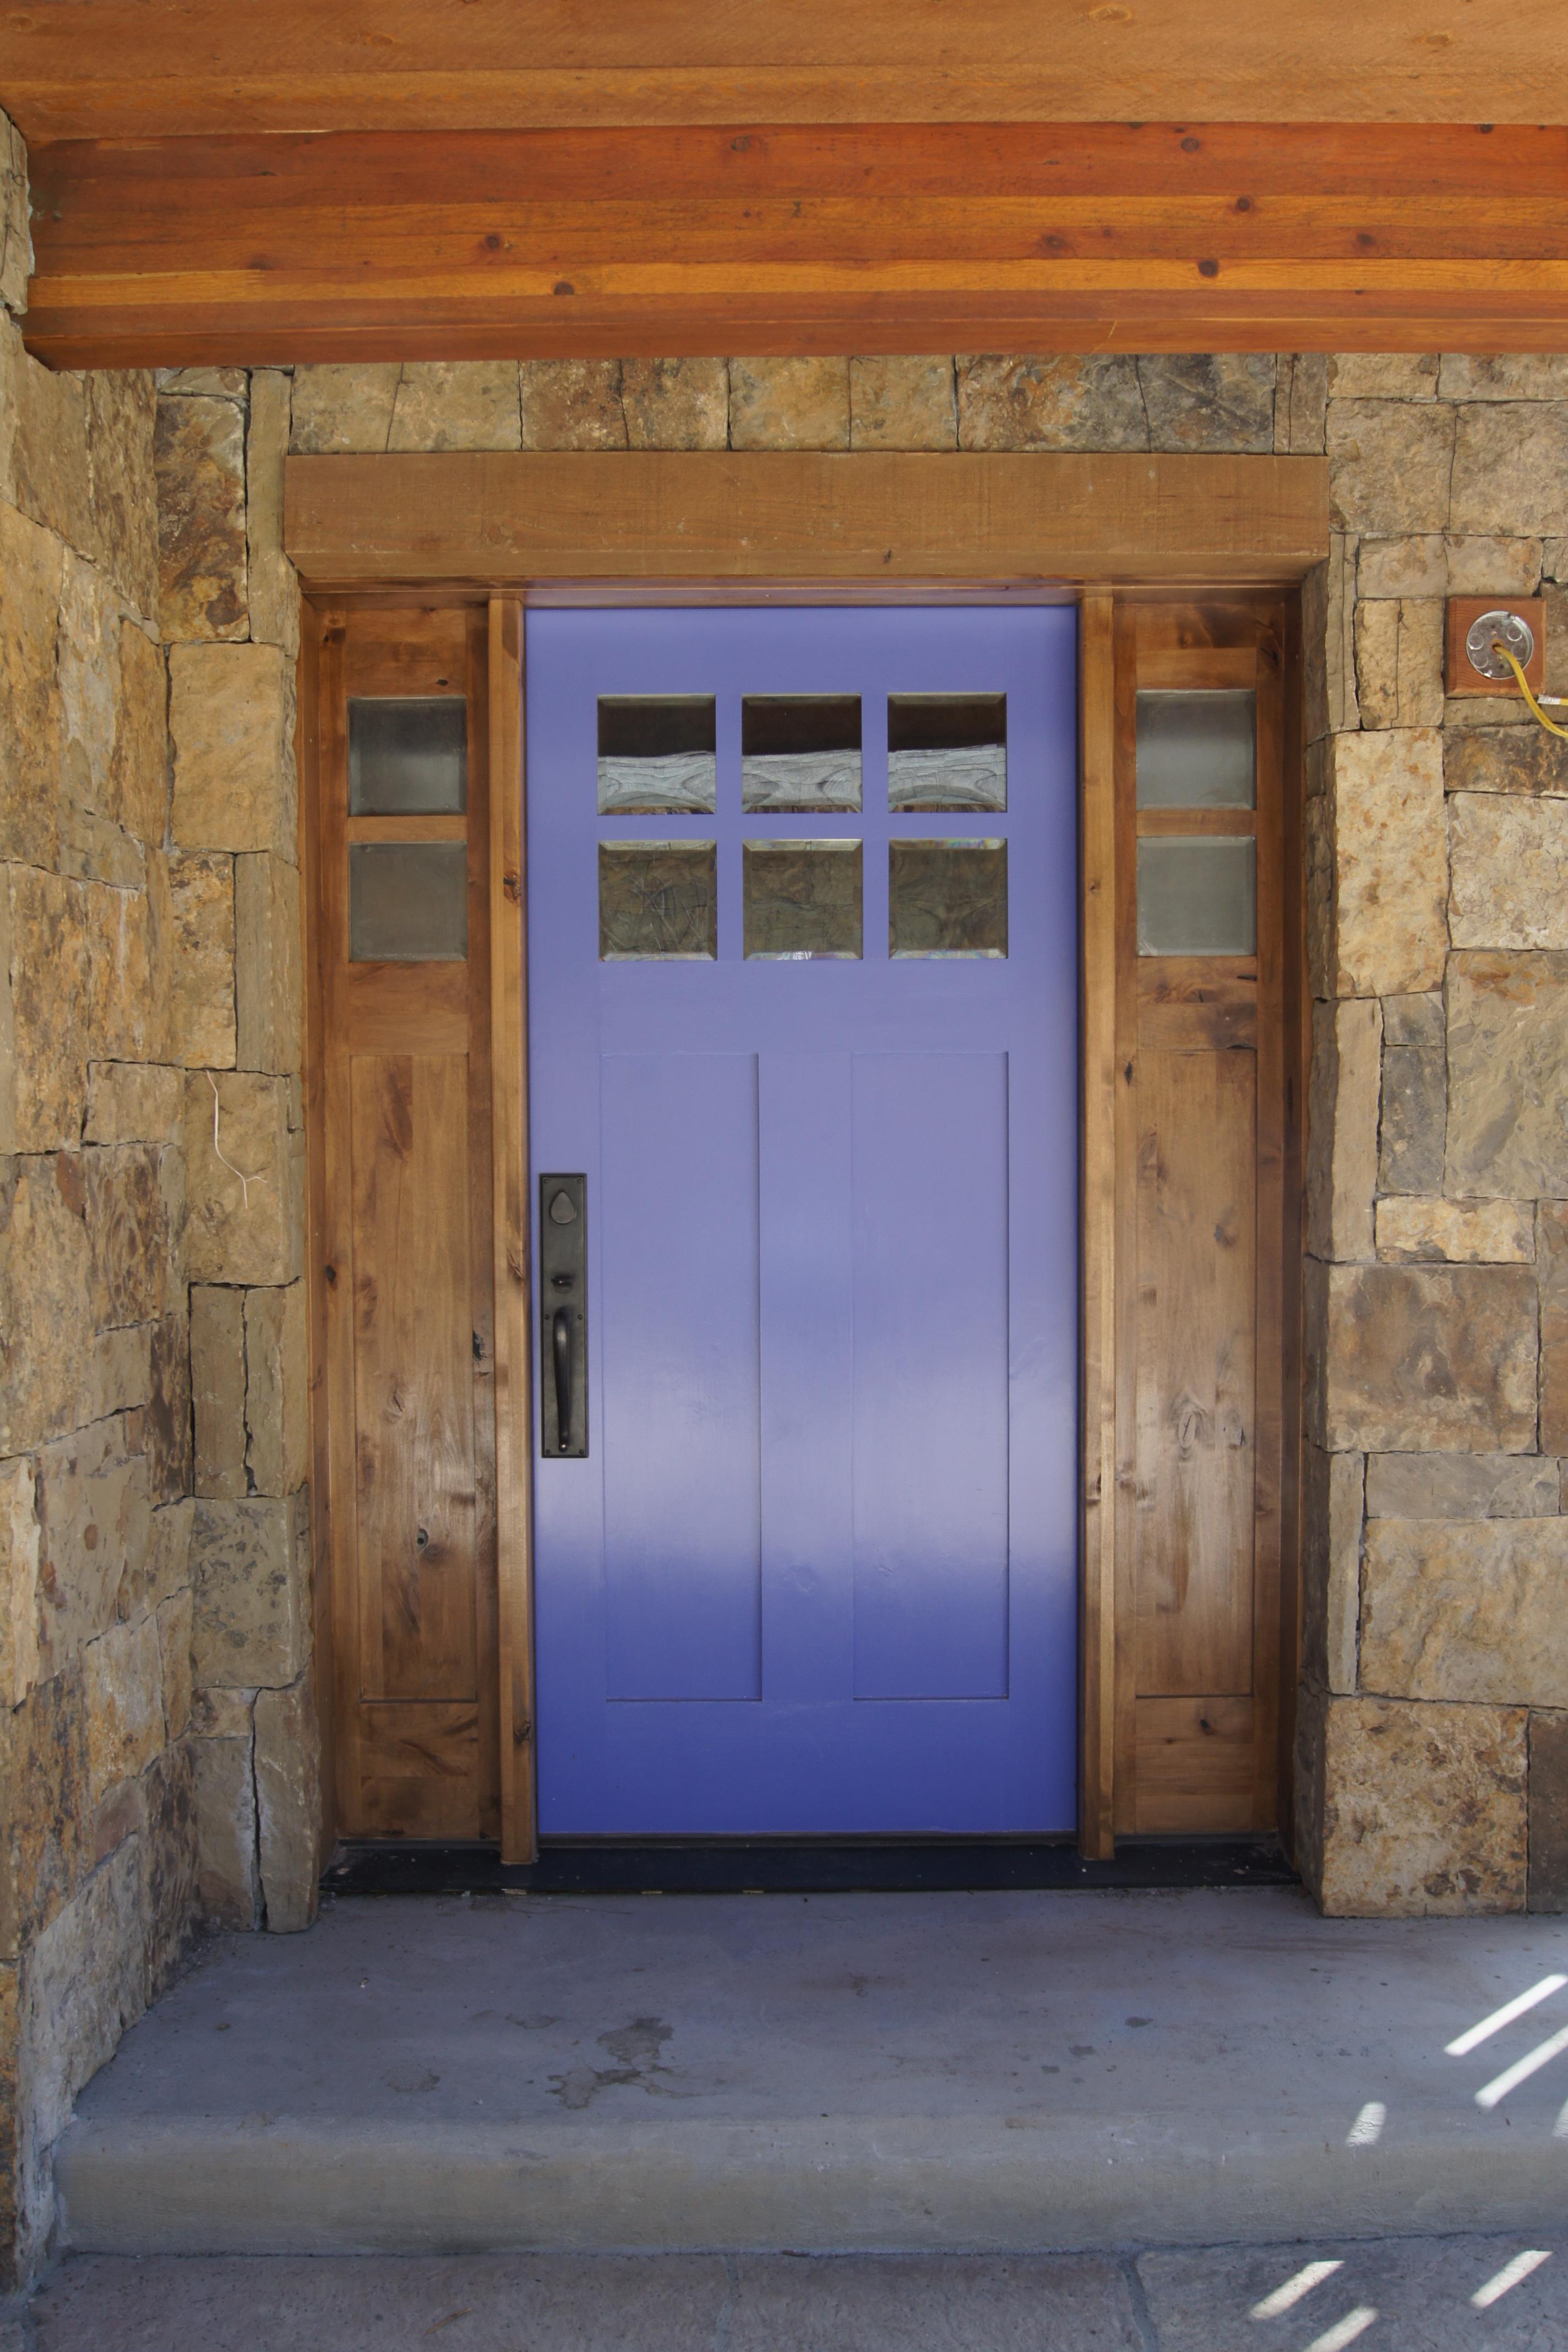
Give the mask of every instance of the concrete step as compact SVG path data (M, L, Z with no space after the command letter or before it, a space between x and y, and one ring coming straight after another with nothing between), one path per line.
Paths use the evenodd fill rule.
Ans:
M62 2242L82 2252L210 2253L678 2249L1043 2251L1486 2229L1549 2232L1568 2208L1568 2138L1555 2136L1568 2091L1568 2052L1478 2105L1476 2095L1568 2023L1563 1986L1458 2057L1445 2044L1567 1965L1568 1932L1551 1920L1322 1922L1292 1890L1213 1893L340 1900L300 1938L223 1938L132 2032L87 2092L58 2153Z

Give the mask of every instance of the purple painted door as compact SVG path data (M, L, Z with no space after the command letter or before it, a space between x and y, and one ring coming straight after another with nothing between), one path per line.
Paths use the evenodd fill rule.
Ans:
M526 625L532 1213L552 1174L586 1177L586 1454L564 1459L536 1418L536 1602L541 1829L552 1835L1066 1832L1075 1819L1077 1249L1076 620L1068 609L537 611Z

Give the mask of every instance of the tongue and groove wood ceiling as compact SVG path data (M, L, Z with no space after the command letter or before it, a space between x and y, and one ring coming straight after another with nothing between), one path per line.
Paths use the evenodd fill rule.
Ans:
M1479 0L1311 0L1293 10L1228 0L649 0L635 7L477 0L39 0L0 10L0 99L29 141L37 265L26 331L32 350L62 366L744 352L1346 348L1568 349L1568 0L1539 0L1510 19Z

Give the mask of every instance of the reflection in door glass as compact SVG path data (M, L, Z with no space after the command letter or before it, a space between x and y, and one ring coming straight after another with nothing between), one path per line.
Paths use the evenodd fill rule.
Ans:
M1006 698L1005 695L890 695L888 705L889 807L901 811L960 812L970 810L1003 812L1006 807Z
M714 698L695 696L600 697L597 705L597 807L601 814L707 814L716 808L716 730Z
M1136 696L1136 799L1139 808L1254 807L1256 801L1255 771L1256 695L1251 689L1142 691Z
M1250 955L1256 951L1256 844L1250 836L1194 837L1145 837L1138 842L1138 953L1142 956L1179 955Z
M467 954L467 847L461 843L353 844L349 848L350 958L353 961L433 961L463 960Z
M463 697L350 698L348 704L349 762L349 814L462 814L466 807L467 704Z
M742 806L746 812L809 813L823 811L858 811L861 806L861 707L858 696L747 696L742 700Z
M1004 958L1007 955L1007 863L1005 839L894 839L889 845L889 955L894 956Z
M710 841L601 842L598 847L600 960L710 959L716 955L716 844Z
M781 960L855 959L862 954L862 848L859 840L746 841L743 849L744 891L744 951L747 958Z

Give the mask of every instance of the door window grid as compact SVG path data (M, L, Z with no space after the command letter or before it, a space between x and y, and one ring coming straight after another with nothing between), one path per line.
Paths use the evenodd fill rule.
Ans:
M865 851L885 859L889 960L1005 960L1007 954L1007 843L1003 835L905 831L910 819L1005 814L1007 803L1006 696L978 694L892 694L885 699L888 831L865 803L862 698L848 696L741 696L740 789L744 830L735 865L714 838L693 832L656 839L622 830L626 819L647 814L709 821L719 812L717 698L699 696L605 696L598 698L599 930L601 961L710 961L718 958L731 887L739 887L737 934L745 961L853 961L865 956ZM832 835L763 831L787 817L831 823ZM844 826L859 816L865 835Z

